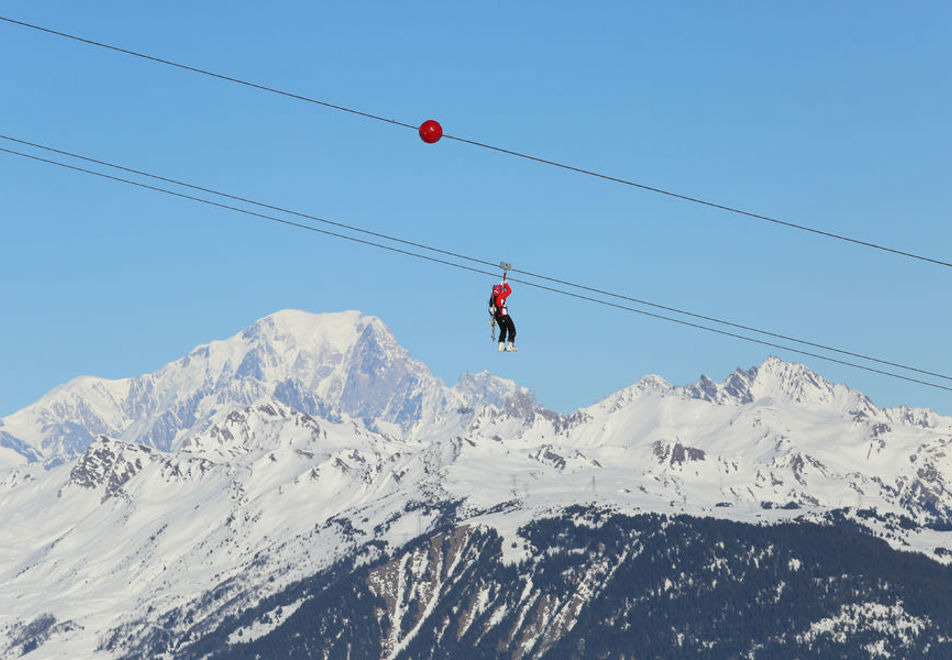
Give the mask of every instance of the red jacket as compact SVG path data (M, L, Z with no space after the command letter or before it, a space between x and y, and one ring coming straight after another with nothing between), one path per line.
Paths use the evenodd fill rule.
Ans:
M495 305L497 309L496 314L497 318L509 314L506 305L506 299L512 291L510 286L507 282L503 282L503 291L495 296Z

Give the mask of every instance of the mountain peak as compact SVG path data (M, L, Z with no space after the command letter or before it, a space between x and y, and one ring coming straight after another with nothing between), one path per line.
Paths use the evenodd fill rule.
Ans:
M357 311L318 314L295 310L283 310L264 317L234 336L199 346L186 355L150 374L114 381L90 377L76 380L55 390L36 403L4 419L4 434L0 442L25 460L59 461L76 459L101 434L167 451L176 448L189 434L203 431L217 414L268 400L277 401L303 413L325 417L347 414L373 425L378 422L395 424L405 430L444 405L448 389L404 349L380 319Z
M330 339L337 335L342 338L361 330L368 324L383 325L379 318L366 315L356 310L349 310L340 312L316 313L292 309L284 309L265 316L254 323L243 332L241 336L250 338L255 336L268 335L305 337L316 334Z
M844 385L833 383L801 363L791 363L771 354L761 365L746 370L738 368L720 384L703 375L696 384L684 388L685 393L692 398L707 400L716 403L735 403L746 404L758 401L775 401L808 405L831 406L856 413L869 414L877 409L865 395Z
M498 377L485 370L476 374L465 372L461 374L457 383L453 389L463 397L467 404L471 404L477 401L490 404L502 409L515 397L520 396L535 402L535 394L527 388L521 387L511 380Z
M801 363L789 363L776 356L770 356L758 367L754 367L747 372L751 378L749 391L755 400L767 398L802 403L828 404L833 402L837 395L850 391L846 386L835 384L810 369Z
M388 337L395 343L389 330L378 317L365 315L355 310L333 313L314 313L288 309L276 312L260 319L239 334L226 342L231 343L238 341L250 345L267 345L277 350L305 350L316 353L336 352L345 354L370 327L376 335Z

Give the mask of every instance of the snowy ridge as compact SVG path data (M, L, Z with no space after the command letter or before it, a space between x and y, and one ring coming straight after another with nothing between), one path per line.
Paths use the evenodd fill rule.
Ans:
M237 407L273 399L303 412L328 418L343 414L363 420L368 426L393 425L408 434L423 420L434 420L460 408L487 405L504 406L507 398L518 395L527 409L539 407L528 391L485 374L463 377L457 389L448 388L421 363L411 358L380 320L354 311L322 315L287 310L266 317L232 338L197 347L187 355L152 374L114 381L89 377L78 378L51 391L38 402L0 421L0 460L10 465L39 461L51 466L80 456L99 434L167 451L177 448L188 436L208 427L215 416Z
M696 399L722 405L740 405L773 402L830 408L862 415L869 415L878 412L873 403L863 394L840 384L834 384L801 364L786 362L775 356L770 356L762 365L745 370L737 369L722 382L718 383L703 375L696 384L680 387L672 386L659 376L646 376L633 386L610 397L613 405L618 405L618 400L630 400L637 395L648 392L691 399Z

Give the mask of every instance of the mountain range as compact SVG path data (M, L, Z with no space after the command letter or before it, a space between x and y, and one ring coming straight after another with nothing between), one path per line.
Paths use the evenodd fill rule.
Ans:
M679 653L712 657L822 657L826 654L903 656L952 647L948 633L952 588L952 419L917 408L879 409L863 394L775 356L716 382L706 377L682 387L653 375L567 416L544 408L529 389L487 373L465 374L450 388L402 348L380 319L353 311L318 315L288 309L262 319L234 337L202 346L151 374L119 380L78 377L0 423L0 657L668 657ZM768 602L777 622L750 623ZM702 623L690 615L699 606L713 619Z

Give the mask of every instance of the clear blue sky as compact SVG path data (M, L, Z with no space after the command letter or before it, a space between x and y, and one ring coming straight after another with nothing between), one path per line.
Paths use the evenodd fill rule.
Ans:
M138 3L11 0L0 14L412 123L436 117L449 133L941 259L952 259L952 39L952 5L945 2L682 2L374 3L324 2ZM479 257L669 305L949 374L950 269L890 256L449 141L427 147L411 131L187 73L18 27L0 23L0 132ZM589 404L653 372L681 385L705 373L718 380L775 352L867 393L879 405L925 406L952 415L952 394L517 286L511 300L522 352L499 356L491 345L484 304L492 280L0 154L0 310L0 416L9 414L78 374L119 378L153 371L199 344L233 335L262 316L286 307L318 312L356 309L381 317L402 344L450 385L462 371L489 371L534 389L543 403L564 413Z

